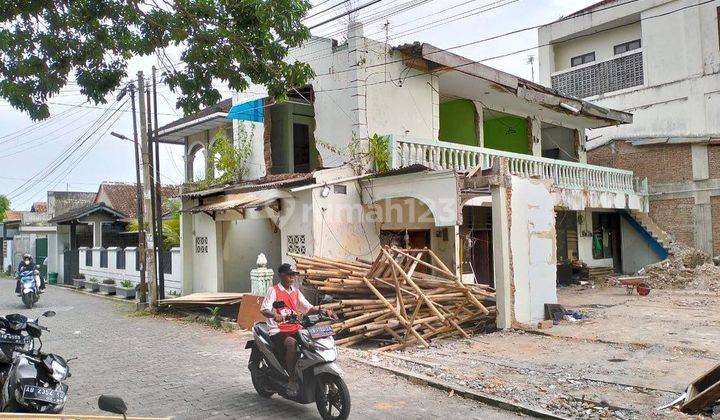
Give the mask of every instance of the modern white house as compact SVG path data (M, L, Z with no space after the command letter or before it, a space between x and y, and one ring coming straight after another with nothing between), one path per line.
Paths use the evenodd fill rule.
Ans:
M605 0L539 28L540 55L539 60L541 82L565 95L581 98L596 105L634 114L633 124L595 128L588 131L589 161L630 170L649 179L650 215L679 241L717 256L720 252L720 203L720 0Z
M382 244L431 249L467 281L489 284L497 289L498 326L505 327L544 318L544 304L557 302L558 265L574 260L623 270L624 237L646 261L657 260L664 249L637 221L647 210L646 185L629 171L590 165L585 161L586 130L632 123L632 114L594 105L427 44L419 43L393 47L364 37L361 24L350 24L347 42L314 37L288 58L308 61L317 75L307 85L288 92L288 101L278 103L267 97L242 94L160 128L161 141L185 146L187 184L182 190L182 292L250 291L250 272L260 251L265 254L272 268L296 253L344 259L374 259ZM249 150L242 181L225 184L197 183L203 176L213 177L212 162L204 153L219 133L233 137L237 147ZM634 221L634 225L620 225L626 217Z

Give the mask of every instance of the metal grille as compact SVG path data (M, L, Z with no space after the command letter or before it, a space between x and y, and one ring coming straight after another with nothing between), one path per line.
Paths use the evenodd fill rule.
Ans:
M644 84L642 52L638 52L615 59L602 62L575 70L552 76L552 87L565 94L580 98L592 96L640 85Z
M162 261L163 273L166 274L172 274L172 255L171 251L161 251L160 250L159 255Z
M103 268L107 268L108 266L108 251L106 250L101 250L100 253L100 267Z
M93 263L93 261L92 250L87 250L85 253L85 265L89 267L91 267Z
M123 249L119 249L116 254L116 268L119 269L125 269L126 267L126 261L125 250Z

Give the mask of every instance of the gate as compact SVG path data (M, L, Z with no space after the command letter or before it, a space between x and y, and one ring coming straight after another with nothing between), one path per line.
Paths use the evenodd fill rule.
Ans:
M76 278L79 273L79 251L76 249L72 250L64 251L63 266L63 284L72 284L74 278Z
M35 241L35 261L40 272L43 278L47 278L47 266L45 260L48 256L48 238L37 238Z

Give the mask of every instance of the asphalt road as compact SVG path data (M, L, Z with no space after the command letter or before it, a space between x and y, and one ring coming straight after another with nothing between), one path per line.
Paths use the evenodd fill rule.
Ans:
M60 354L66 358L79 357L70 362L69 397L65 414L99 414L97 398L102 393L120 396L126 400L131 416L169 416L182 419L243 418L276 419L280 418L319 419L315 405L300 405L275 396L269 400L261 399L253 389L246 366L249 352L243 348L248 333L225 333L202 325L155 317L132 317L131 305L52 286L42 296L36 308L27 311L14 293L14 281L2 279L0 283L0 314L21 313L34 317L49 309L58 312L56 317L40 321L51 330L44 333L44 350ZM475 419L515 418L515 414L493 408L421 385L417 385L386 372L341 359L340 363L345 372L352 399L352 418L389 419L420 419L440 417Z

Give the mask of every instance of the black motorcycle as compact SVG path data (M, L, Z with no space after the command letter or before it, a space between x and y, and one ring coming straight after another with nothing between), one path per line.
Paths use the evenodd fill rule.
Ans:
M1 408L3 412L27 412L57 414L63 410L67 397L68 386L64 382L70 375L67 361L57 354L43 353L41 336L43 331L49 330L40 324L38 319L33 320L27 319L23 329L33 340L37 339L40 347L31 350L17 353L3 383L2 389ZM50 317L56 314L52 311L46 311L43 316Z
M4 317L0 317L0 384L4 383L7 374L12 366L15 359L19 353L34 351L34 340L25 331L28 318L21 314L10 314ZM44 314L44 316L52 316L49 311Z

